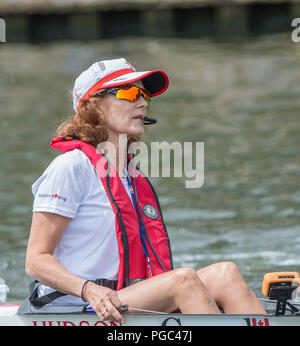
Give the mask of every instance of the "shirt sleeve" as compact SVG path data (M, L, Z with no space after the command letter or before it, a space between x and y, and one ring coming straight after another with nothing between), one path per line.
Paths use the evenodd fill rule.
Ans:
M39 179L32 185L32 190L34 197L33 212L49 212L54 213L71 218L75 218L81 202L82 196L80 185L81 172L80 166L72 161L68 155L64 154L56 158L50 165Z

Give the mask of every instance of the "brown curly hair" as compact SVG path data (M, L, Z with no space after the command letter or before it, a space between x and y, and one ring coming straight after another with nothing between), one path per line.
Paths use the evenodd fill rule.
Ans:
M78 137L79 139L96 147L99 143L107 141L108 135L105 125L105 121L99 116L99 106L103 97L104 96L92 95L86 99L81 101L78 109L77 114L73 115L69 117L60 124L56 131L55 136L57 137L69 135ZM139 138L132 138L132 137L128 139L127 148L133 142L139 141Z
M55 136L57 137L69 135L78 137L79 139L96 147L99 143L107 140L108 136L105 126L104 122L99 115L99 110L97 109L99 106L99 102L101 102L101 97L94 96L90 96L89 98L82 101L78 109L77 114L73 115L69 117L60 124L56 131Z

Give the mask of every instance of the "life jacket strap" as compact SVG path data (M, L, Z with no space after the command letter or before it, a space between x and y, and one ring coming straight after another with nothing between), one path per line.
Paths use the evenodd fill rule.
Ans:
M30 293L29 300L32 305L36 307L41 307L52 302L58 298L66 295L68 294L57 291L54 291L48 294L38 297L38 287L39 281L35 280L30 284ZM98 285L99 285L107 287L113 290L117 290L118 281L116 280L110 280L102 278L100 279L92 280L90 280Z
M117 290L118 282L118 280L99 279L94 280L96 281L92 281L95 282L97 285L104 286L113 290Z
M129 177L127 173L128 172L125 172L126 176L127 183L128 183L131 195L132 202L136 213L139 224L139 226L140 236L144 252L147 260L147 264L149 276L151 279L152 275L152 271L150 259L146 244L146 233L143 225L140 219L139 213L138 212L133 188Z
M46 295L44 295L40 297L38 297L38 287L39 281L35 280L30 284L30 293L29 300L32 305L36 307L41 307L45 305L50 303L60 297L65 295L67 294L57 291L52 292Z

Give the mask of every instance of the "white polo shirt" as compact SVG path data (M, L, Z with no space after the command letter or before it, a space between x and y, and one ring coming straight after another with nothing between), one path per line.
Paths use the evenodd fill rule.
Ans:
M42 175L32 186L32 190L34 197L33 212L49 212L61 215L71 219L54 253L54 257L70 272L86 279L94 280L98 278L104 278L117 281L118 276L119 260L118 247L115 228L115 215L101 181L95 169L85 154L79 148L56 157ZM82 304L82 300L78 297L68 295L56 299L52 304L59 305ZM39 285L39 295L48 294L54 290L44 285ZM129 195L130 191L126 179L121 179Z

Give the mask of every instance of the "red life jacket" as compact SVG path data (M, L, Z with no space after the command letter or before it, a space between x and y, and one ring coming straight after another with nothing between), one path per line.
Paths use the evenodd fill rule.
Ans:
M143 248L139 230L139 223L136 211L118 174L105 155L99 152L96 148L89 144L75 139L71 136L65 136L56 138L52 140L50 146L62 152L67 152L76 149L80 149L87 156L99 175L116 217L115 223L119 255L120 261L118 275L118 290L129 285L129 280L139 278L148 278L152 275L149 273L146 257ZM173 269L172 255L168 235L163 219L159 202L154 189L149 180L139 171L140 174L133 179L130 175L131 185L135 185L138 198L134 192L135 199L144 215L139 215L143 219L147 237L146 245L150 260L152 274L154 276Z

